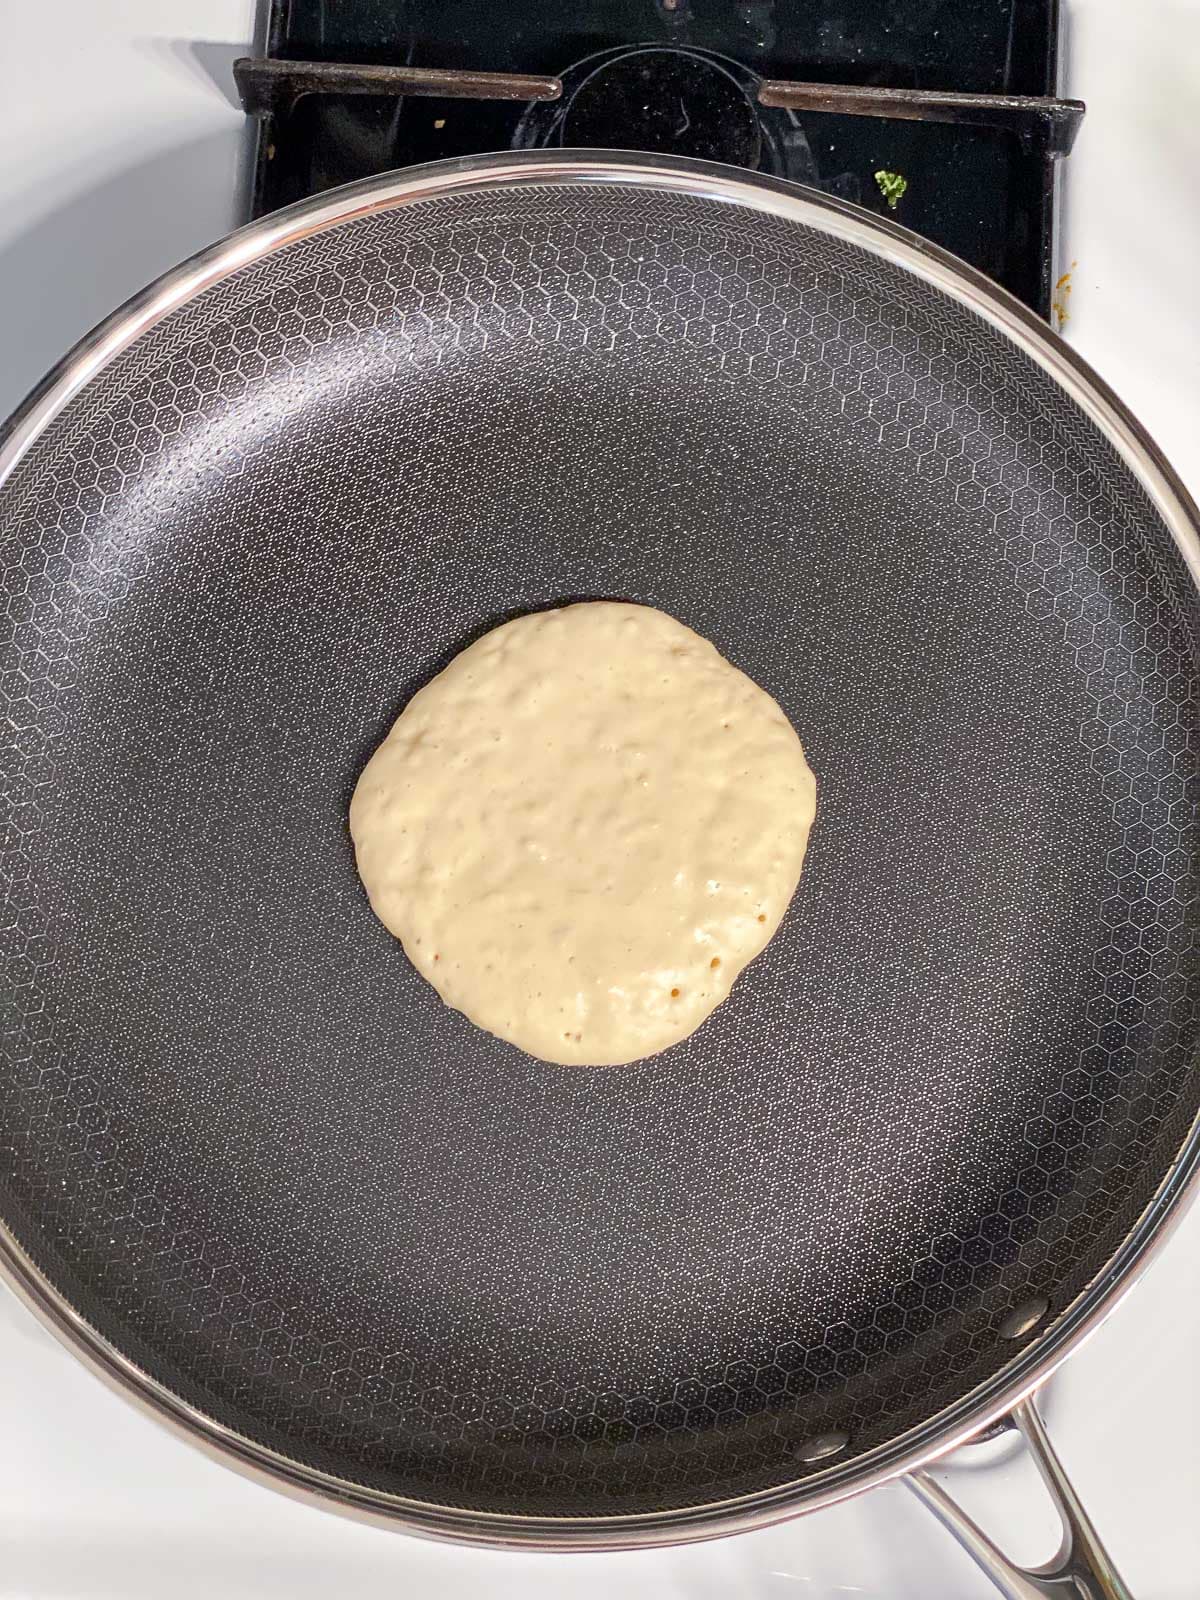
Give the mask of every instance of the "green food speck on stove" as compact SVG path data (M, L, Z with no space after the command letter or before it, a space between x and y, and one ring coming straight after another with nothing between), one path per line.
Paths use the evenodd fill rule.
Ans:
M908 188L907 179L901 174L881 169L874 173L875 180L889 208L894 210Z

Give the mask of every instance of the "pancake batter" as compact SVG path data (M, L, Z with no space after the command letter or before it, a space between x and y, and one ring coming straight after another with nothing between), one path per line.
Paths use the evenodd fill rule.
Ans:
M559 1064L616 1065L646 1057L688 1036L725 999L739 973L770 941L796 887L815 810L816 786L796 734L775 701L702 638L664 612L634 604L590 602L520 617L484 635L414 696L360 776L349 814L358 867L374 911L447 1004L532 1055Z

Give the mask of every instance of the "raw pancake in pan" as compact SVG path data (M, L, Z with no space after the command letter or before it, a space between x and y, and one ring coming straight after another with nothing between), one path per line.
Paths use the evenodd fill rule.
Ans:
M528 615L497 628L469 647L412 699L361 775L349 813L358 866L374 910L440 995L479 1025L545 1061L606 1066L638 1060L687 1037L725 999L738 975L774 934L796 887L815 810L816 786L797 735L774 700L702 638L665 613L642 605L591 602Z

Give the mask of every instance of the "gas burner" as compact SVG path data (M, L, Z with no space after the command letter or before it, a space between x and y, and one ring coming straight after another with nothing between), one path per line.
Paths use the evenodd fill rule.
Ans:
M606 147L705 158L820 188L898 221L969 261L1048 315L1054 274L1054 166L1068 151L1084 107L1054 96L1057 0L978 6L955 0L923 0L918 7L863 5L829 11L798 0L748 0L736 6L669 0L582 0L575 6L547 6L544 0L512 0L490 9L470 0L441 0L429 7L396 0L267 0L269 54L234 64L245 109L261 120L251 201L255 216L334 185L395 168L513 148Z
M743 67L710 54L677 47L648 46L605 51L581 61L562 74L562 99L552 106L534 105L522 120L513 142L518 149L549 145L672 153L753 168L759 167L763 141L756 101L758 79Z

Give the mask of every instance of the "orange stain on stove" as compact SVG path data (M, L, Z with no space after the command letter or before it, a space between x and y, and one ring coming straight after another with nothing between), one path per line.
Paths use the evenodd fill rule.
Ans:
M1061 331L1069 319L1069 300L1072 290L1072 275L1078 263L1073 260L1069 269L1060 276L1055 284L1051 305L1051 309L1055 316L1057 328Z

